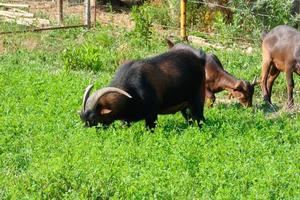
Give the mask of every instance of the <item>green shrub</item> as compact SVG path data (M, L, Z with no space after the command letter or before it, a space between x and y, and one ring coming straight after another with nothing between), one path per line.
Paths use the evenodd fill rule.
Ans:
M85 44L78 47L73 47L65 49L64 54L63 52L64 65L66 69L87 69L98 70L102 67L101 58L101 52L100 48L96 47L93 45L89 44Z
M204 11L204 7L200 5L193 2L187 2L187 26L193 28L198 28L203 27L202 23L206 21L205 20L203 17L202 12Z
M280 24L287 24L292 26L295 25L295 19L293 15L292 17L291 10L293 6L293 1L291 0L267 0L269 1L263 0L258 0L252 7L253 12L258 19L260 20L263 25L269 29L270 29Z
M77 44L71 46L66 48L63 52L63 58L64 68L68 70L73 69L87 69L96 71L103 70L109 71L114 70L117 63L115 63L113 58L116 54L115 48L113 44L113 38L106 33L100 33L95 35L90 36L85 43L79 45Z
M221 35L222 41L230 42L239 39L234 37L239 37L245 40L258 41L260 40L260 35L263 29L269 30L274 27L281 24L295 25L295 18L291 15L292 1L278 0L269 0L271 1L260 0L255 3L246 3L245 1L237 0L232 0L227 6L231 7L233 12L233 20L229 23L224 22L223 16L217 15L213 23L214 30L220 35Z
M137 38L142 39L142 43L147 45L148 47L152 34L152 28L151 30L153 23L153 16L151 12L148 12L149 8L146 3L144 6L139 7L135 6L132 8L131 15L135 23L135 25L134 29L131 34L132 38Z
M66 70L75 70L79 69L111 72L115 71L118 66L127 60L133 60L143 58L145 58L150 51L153 56L154 53L161 52L162 45L162 38L158 38L156 34L152 34L150 38L146 39L143 37L138 36L137 32L132 32L122 28L114 29L107 29L107 27L101 27L93 34L86 32L77 35L77 39L73 37L73 33L70 33L70 38L65 35L62 35L69 41L63 51L62 57L63 65Z
M262 30L258 27L261 27L260 23L255 16L251 14L250 10L246 9L245 9L243 13L240 15L234 15L231 23L226 23L222 14L219 11L215 16L215 18L213 22L213 28L216 34L215 38L217 42L228 44L233 44L237 42L238 41L247 41L245 40L251 41L255 41L260 39L259 33L260 35L261 31Z
M172 26L179 27L180 17L180 6L179 1L175 0L164 0L166 1L162 1L159 3L151 3L153 4L147 3L142 6L142 7L146 8L147 13L152 16L153 22L157 24L159 24L163 26Z

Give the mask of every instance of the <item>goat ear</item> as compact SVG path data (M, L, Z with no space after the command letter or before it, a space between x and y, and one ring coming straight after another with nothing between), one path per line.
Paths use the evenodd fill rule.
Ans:
M243 82L242 81L238 81L235 86L234 85L233 91L241 91L243 88Z
M174 45L174 44L171 40L167 39L166 40L166 41L168 45L169 49L171 49Z
M112 112L112 110L104 108L102 108L100 112L102 116L103 115L108 114Z

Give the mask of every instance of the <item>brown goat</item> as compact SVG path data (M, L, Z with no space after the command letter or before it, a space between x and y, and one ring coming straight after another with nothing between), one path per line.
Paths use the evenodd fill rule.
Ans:
M293 73L294 72L300 75L300 33L295 29L291 27L285 25L281 25L276 27L262 37L262 48L263 60L262 64L261 85L262 90L265 101L271 105L272 105L271 98L272 87L275 80L278 76L280 72L285 72L286 76L287 83L288 99L288 106L289 108L293 107L294 103L293 96L293 90L294 86Z
M205 67L206 71L206 97L210 99L213 105L215 98L215 93L225 90L229 91L231 96L235 97L242 105L248 107L252 106L252 99L254 92L254 86L257 84L255 78L251 84L247 81L238 79L226 71L224 69L221 63L217 57L213 54L207 54L206 58L207 60Z
M252 99L254 91L254 87L257 83L255 78L251 84L247 81L238 79L226 71L224 69L220 61L215 54L207 54L206 57L205 71L206 81L206 99L209 100L210 106L212 106L216 99L215 94L224 90L230 91L230 95L238 99L240 103L244 106L248 106L248 107L252 106ZM197 52L199 51L187 45L183 44L175 44L169 40L167 40L168 45L171 50L184 49L189 50L193 52Z

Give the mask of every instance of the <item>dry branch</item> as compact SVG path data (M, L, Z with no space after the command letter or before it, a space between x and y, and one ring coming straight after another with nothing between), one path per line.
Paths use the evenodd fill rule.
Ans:
M219 45L213 44L212 44L208 42L204 39L199 37L190 35L189 37L188 35L188 41L190 41L190 42L205 46L209 46L216 49L225 49L225 47Z
M21 13L28 14L29 12L16 8L12 8L8 11L12 11Z
M50 21L45 19L31 18L20 18L18 19L6 18L1 19L6 22L14 22L20 25L30 26L45 27L50 25Z
M22 13L11 11L0 11L0 15L3 16L11 18L24 17L28 18L32 18L34 15L35 14L29 13Z

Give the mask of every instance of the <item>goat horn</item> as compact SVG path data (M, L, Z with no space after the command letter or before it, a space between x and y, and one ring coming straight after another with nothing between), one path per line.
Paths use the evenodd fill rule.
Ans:
M257 77L256 75L252 82L252 85L256 85L260 82L258 80L257 82Z
M107 87L96 91L89 99L88 97L87 103L86 103L89 108L91 108L95 106L95 105L102 96L108 93L116 92L117 93L124 95L129 98L132 98L132 96L125 91L115 87Z
M166 38L166 41L168 45L169 49L173 47L174 45L174 44L170 39Z
M83 111L85 111L87 101L89 97L90 92L93 87L93 84L92 84L88 86L85 90L83 97Z

